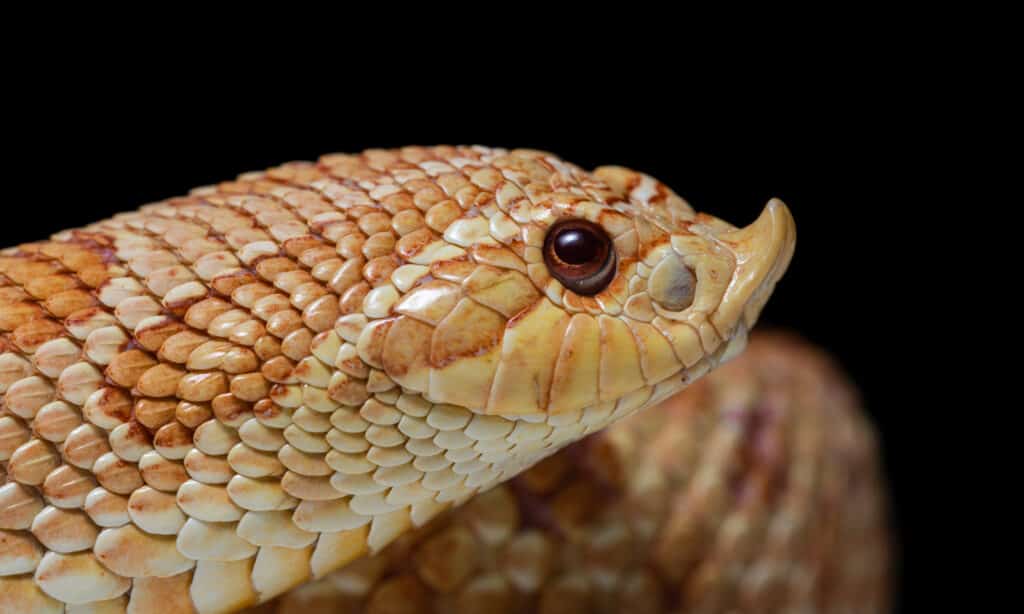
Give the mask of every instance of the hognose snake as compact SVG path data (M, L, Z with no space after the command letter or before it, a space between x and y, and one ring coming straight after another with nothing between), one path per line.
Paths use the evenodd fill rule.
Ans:
M473 147L409 147L285 164L0 252L0 612L225 612L254 606L267 611L438 612L878 611L885 607L888 556L873 439L844 380L817 351L784 336L746 338L792 255L796 232L786 205L772 200L754 223L741 229L693 209L665 185L642 173L614 166L587 172L544 152Z

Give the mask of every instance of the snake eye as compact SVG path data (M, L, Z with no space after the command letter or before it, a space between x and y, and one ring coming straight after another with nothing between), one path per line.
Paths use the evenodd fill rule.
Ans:
M596 294L608 286L614 277L616 270L616 259L611 240L600 226L585 220L569 220L556 223L549 231L545 240L544 251L544 258L550 273L568 289L577 294L588 296Z

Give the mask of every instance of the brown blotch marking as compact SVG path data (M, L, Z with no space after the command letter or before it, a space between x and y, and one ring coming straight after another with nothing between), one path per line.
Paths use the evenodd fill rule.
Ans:
M397 318L390 329L386 338L382 355L382 363L385 371L390 377L400 378L406 375L414 367L429 367L428 357L430 353L430 342L434 332L434 328L409 316L402 316Z
M219 420L227 425L235 427L239 426L242 420L248 416L253 410L253 405L240 399L229 393L223 393L216 396L211 402L211 406L213 413Z
M97 305L98 301L90 292L79 289L72 289L56 293L48 297L43 304L47 311L59 318L65 317L76 311Z
M642 218L636 218L635 225L638 234L639 254L639 259L643 260L648 254L659 246L669 244L671 240L671 235L666 231L662 229L653 222Z
M90 308L75 312L65 318L65 325L70 328L81 325L95 317L97 314L104 313L109 313L99 307L90 307Z
M176 448L186 446L190 446L192 442L192 434L190 430L180 423L174 420L161 427L157 432L153 441L155 447Z
M86 267L76 271L78 279L91 288L98 288L112 277L112 276L105 265L94 265L96 266Z
M400 212L398 211L415 209L415 203L412 195L406 192L398 192L387 196L381 200L381 204L386 210L392 214Z
M59 323L49 319L38 319L26 323L15 329L11 335L12 340L18 348L27 353L32 353L45 342L62 336L65 328Z
M421 228L406 235L399 239L395 246L396 253L406 260L413 258L427 246L438 238L436 234L428 228Z
M252 411L254 415L265 420L273 420L282 414L282 408L269 399L262 399L254 404L252 407Z
M220 295L226 298L230 296L233 291L241 287L259 281L259 278L250 271L245 269L240 269L231 272L218 274L210 282L210 287Z
M23 255L0 259L0 271L20 286L24 286L29 280L61 272L63 268L61 264L52 260Z
M364 281L360 281L346 290L339 301L339 314L346 315L361 312L364 299L371 289L368 283Z
M175 418L180 422L189 428L194 429L210 418L212 414L211 409L204 404L197 404L184 401L182 401L177 404L175 412Z
M158 352L166 340L172 336L187 329L186 325L174 319L166 319L137 329L134 334L134 338L140 346L151 352Z
M171 399L160 399L142 398L135 402L132 413L135 420L129 424L134 429L140 424L153 431L174 419L178 401Z
M290 332L282 339L280 349L283 354L292 360L299 361L310 355L310 347L313 337L312 332L306 328L300 327ZM306 371L301 373L305 375Z
M112 492L122 495L128 495L133 491L143 485L143 479L135 463L128 462L116 456L103 456L93 468L96 473L96 478L103 487ZM107 459L111 459L109 463L103 464Z
M257 339L253 347L254 354L262 361L268 361L273 358L279 356L281 352L280 347L280 341L271 335L264 335Z
M278 256L269 255L258 259L253 265L253 268L259 276L273 283L274 279L281 273L299 269L299 266L291 259Z
M243 401L254 402L266 397L269 391L269 383L260 373L248 373L231 378L230 387L231 394Z
M397 318L394 317L372 322L365 328L359 340L358 346L361 352L365 350L366 355L365 360L371 367L378 368L382 368L382 355L385 341L389 331Z
M44 300L55 294L68 290L80 288L81 284L71 275L57 274L29 280L25 287L27 292L37 299Z
M259 366L259 360L253 350L246 347L234 347L225 354L220 367L227 373L244 373L257 370Z
M303 361L298 364L292 371L293 376L296 378L301 379L311 374L313 367L311 363Z
M88 266L99 264L113 264L119 262L113 247L113 239L103 234L77 229L70 231L70 238L65 241L47 243L41 251L48 256L57 258L67 267L73 271Z
M305 324L316 332L323 332L331 329L335 320L340 316L340 308L337 296L330 294L326 294L309 303L304 309L302 316Z
M192 351L204 343L210 340L208 337L199 334L190 330L185 330L169 337L160 348L158 355L161 360L181 364L186 363Z
M291 308L287 308L280 311L276 311L266 320L266 332L273 336L283 339L290 333L297 331L303 326L302 317L299 312Z
M363 277L371 286L376 287L389 280L391 274L402 264L402 260L394 253L389 255L376 257L368 262L363 268Z
M307 234L286 239L282 244L285 253L294 258L298 258L306 251L318 247L323 244L317 237Z
M113 383L131 389L147 371L159 363L143 350L133 349L116 355L105 370L105 374Z
M634 229L635 227L632 218L618 211L610 209L605 209L600 212L598 216L598 224L602 226L611 237L616 238Z
M336 244L338 254L346 259L351 259L359 257L363 257L362 248L367 239L362 233L357 231L347 235L338 240Z
M343 404L353 406L360 405L368 399L370 395L368 391L364 380L351 377L343 373L337 372L332 380L327 391L329 398Z
M183 317L192 306L208 298L209 292L195 297L172 301L161 301L167 312L177 317Z
M186 312L184 316L184 321L191 326L200 330L206 330L212 320L218 316L234 307L231 303L225 301L215 297L208 297L191 305Z
M96 460L110 449L105 431L94 425L87 423L83 423L69 434L62 446L63 457L70 463L78 467L91 467Z
M25 291L18 287L10 285L3 285L11 282L2 275L0 275L0 305L4 306L30 300L32 298Z
M33 320L44 318L48 315L41 307L34 303L21 302L7 305L0 312L0 330L8 331L12 331L24 324Z
M135 382L135 393L145 396L158 398L171 396L175 394L184 375L184 371L167 363L159 363L144 372Z
M262 366L260 371L269 381L280 384L290 383L293 379L293 370L295 366L287 357L279 355L265 361Z
M435 329L431 345L430 364L436 368L441 368L461 358L483 355L500 343L505 329L505 320L500 314L467 298L463 298Z
M41 488L42 493L51 500L69 501L73 500L77 507L82 506L88 493L98 485L91 471L65 464L50 472L47 476Z
M180 485L189 479L186 469L182 463L167 459L157 453L151 456L143 457L151 459L145 466L140 465L140 471L146 484L158 490L169 492L176 492Z
M135 420L127 421L127 431L124 436L125 440L138 444L144 445L152 443L152 437L150 431L139 421Z
M192 372L181 378L178 382L177 393L179 397L192 402L199 402L210 401L218 395L228 391L228 383L225 374L217 371L209 372Z

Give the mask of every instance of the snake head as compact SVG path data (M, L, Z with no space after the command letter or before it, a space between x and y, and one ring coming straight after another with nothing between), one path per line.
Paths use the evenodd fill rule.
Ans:
M408 391L420 393L431 402L458 405L477 413L525 418L588 411L616 417L670 395L743 348L747 333L788 263L796 240L792 218L783 203L773 200L755 222L744 229L696 212L664 185L641 173L608 166L589 173L545 153L519 150L495 156L489 169L469 174L469 182L451 182L455 197L476 194L473 206L450 206L447 219L426 221L433 228L404 235L395 248L407 264L396 271L400 296L392 310L363 329L358 344L359 356Z

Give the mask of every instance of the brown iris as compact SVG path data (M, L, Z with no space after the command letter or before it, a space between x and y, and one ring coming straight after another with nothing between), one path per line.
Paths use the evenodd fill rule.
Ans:
M608 286L614 277L616 270L616 258L611 240L600 226L585 220L574 219L556 223L548 232L544 246L544 258L550 273L568 289L577 294L589 296L596 294Z

